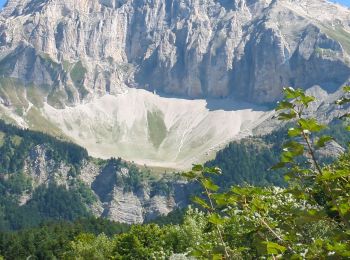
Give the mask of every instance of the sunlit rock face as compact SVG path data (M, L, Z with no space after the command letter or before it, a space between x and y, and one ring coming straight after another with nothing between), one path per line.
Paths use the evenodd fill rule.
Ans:
M79 167L79 173L73 177L70 172L73 168L73 166L62 160L52 157L52 149L47 145L37 145L30 150L28 155L25 159L23 173L27 178L31 185L32 189L24 191L20 197L20 204L25 205L33 196L37 188L47 187L51 183L55 183L59 185L64 186L67 190L76 189L75 184L78 183L84 184L84 189L91 194L94 199L90 202L85 204L88 210L97 217L106 217L117 222L130 224L141 223L166 215L176 208L182 208L189 204L189 195L193 190L193 186L184 181L180 181L162 182L166 185L167 190L156 188L148 181L143 181L136 185L126 187L125 181L130 177L130 172L128 168L117 166L114 161L105 162L105 164L96 164L94 161L84 160Z
M269 116L268 109L260 106L279 100L283 86L308 87L319 86L327 95L337 90L350 79L350 9L321 0L115 0L9 0L0 14L0 118L13 122L21 126L43 131L72 140L87 148L91 155L104 158L119 156L143 164L181 169L186 169L194 163L210 159L213 154L232 140L274 127L269 122L259 127Z
M24 81L46 86L49 92L55 94L63 104L75 104L94 95L121 93L125 87L130 86L190 97L225 97L229 95L257 103L273 102L280 96L281 88L285 85L309 87L319 85L332 91L348 80L350 72L350 11L344 7L321 0L204 0L150 0L77 0L10 0L1 14L0 39L1 55L7 62L1 64L1 73Z

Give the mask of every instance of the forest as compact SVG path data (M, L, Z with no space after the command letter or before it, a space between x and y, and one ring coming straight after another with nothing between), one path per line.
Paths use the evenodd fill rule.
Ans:
M138 187L145 176L136 165L114 158L107 160L100 160L89 157L85 149L71 142L55 138L46 134L9 125L0 120L0 232L20 230L37 227L44 223L55 220L64 221L72 221L83 218L89 218L93 216L89 206L96 201L96 194L102 197L110 191L116 182L123 186L125 190L131 190ZM45 160L49 162L55 162L53 172L59 171L56 166L63 164L70 168L66 184L59 184L53 179L38 186L25 169L28 159L37 147L45 147ZM101 171L110 175L113 179L107 185L98 177L90 188L78 178L83 162L92 161L101 167ZM129 174L126 178L111 174L110 168L117 170L123 167L128 168ZM20 203L25 196L31 196L25 203ZM99 190L101 185L104 190ZM50 175L45 177L50 179Z

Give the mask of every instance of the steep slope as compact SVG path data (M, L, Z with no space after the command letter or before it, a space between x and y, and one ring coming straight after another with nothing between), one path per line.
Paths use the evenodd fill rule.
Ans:
M175 208L186 206L188 202L188 196L191 186L173 176L171 179L167 177L156 178L147 170L142 171L134 165L118 159L100 160L88 157L86 150L74 144L62 141L44 134L27 130L23 130L0 122L0 223L8 222L10 227L15 229L38 224L42 221L53 219L60 219L73 220L77 218L89 216L105 217L123 223L140 223L154 218L161 215L166 215Z
M75 106L58 109L41 100L43 90L30 86L25 86L14 80L0 79L0 91L7 100L5 104L0 104L0 117L15 124L55 135L75 142L88 149L91 155L101 158L119 157L142 164L180 169L189 168L193 162L204 161L211 158L213 153L225 144L238 136L245 136L251 134L251 129L256 125L256 121L266 113L263 108L231 100L190 100L158 96L145 90L131 89L122 94L97 97L90 101Z
M192 163L209 159L213 152L233 139L248 135L269 116L265 108L242 103L264 104L274 102L280 97L282 87L287 85L308 88L317 85L328 92L333 92L350 79L350 12L347 8L320 0L237 0L233 1L215 0L154 0L150 1L122 0L27 0L23 1L9 0L0 16L0 117L22 126L44 131L73 140L87 148L91 154L101 157L119 156L142 163L177 168L188 168ZM157 91L161 96L151 94Z
M266 112L255 110L253 106L229 100L225 101L209 100L189 100L160 97L143 90L130 89L127 93L115 96L109 95L96 99L92 102L62 109L56 109L46 104L44 108L44 112L49 120L63 130L65 134L88 149L91 155L106 158L117 155L129 160L142 164L179 169L190 168L193 162L204 161L211 157L212 153L239 135L244 136L251 134L251 129L255 126L256 120L263 116ZM223 107L216 111L215 105Z
M134 85L149 89L159 89L171 94L178 94L194 97L206 96L221 97L231 94L258 103L275 101L280 95L281 86L286 85L310 87L315 84L330 89L340 85L349 79L350 22L350 11L344 7L321 0L251 0L221 1L207 0L203 2L197 0L187 1L157 0L148 1L116 0L92 0L72 1L54 0L46 1L28 0L24 1L10 0L2 12L1 31L1 52L8 62L2 64L2 72L6 75L39 85L50 85L50 92L62 93L62 102L74 103L93 93L118 93L126 86Z

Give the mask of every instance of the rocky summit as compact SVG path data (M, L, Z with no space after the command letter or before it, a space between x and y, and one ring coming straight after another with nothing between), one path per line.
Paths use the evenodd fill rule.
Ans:
M127 0L9 0L0 15L0 116L19 125L66 137L88 148L89 152L99 157L122 156L127 159L155 165L184 168L209 156L212 152L233 139L251 134L253 129L268 117L268 109L262 106L280 99L282 87L287 86L308 88L317 86L328 93L334 92L350 80L350 9L322 0Z

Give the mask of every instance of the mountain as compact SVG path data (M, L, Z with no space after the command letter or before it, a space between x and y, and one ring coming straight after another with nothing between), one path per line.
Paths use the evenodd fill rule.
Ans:
M147 169L141 170L135 165L118 159L101 160L89 157L85 149L74 144L57 139L42 133L17 128L0 122L0 229L19 229L37 225L44 221L65 219L71 221L79 218L92 216L97 217L104 217L121 223L140 223L154 219L159 216L166 215L174 209L183 207L188 205L188 195L193 188L175 175L158 177Z
M87 148L90 154L103 158L118 156L141 163L174 168L188 168L193 162L204 161L213 157L213 153L231 141L254 133L271 115L268 111L269 104L280 99L282 86L310 88L317 85L328 94L336 91L350 80L350 12L347 8L321 0L184 0L180 1L164 0L83 0L79 1L65 0L9 0L0 14L0 113L2 118L22 126L43 131L70 139Z

